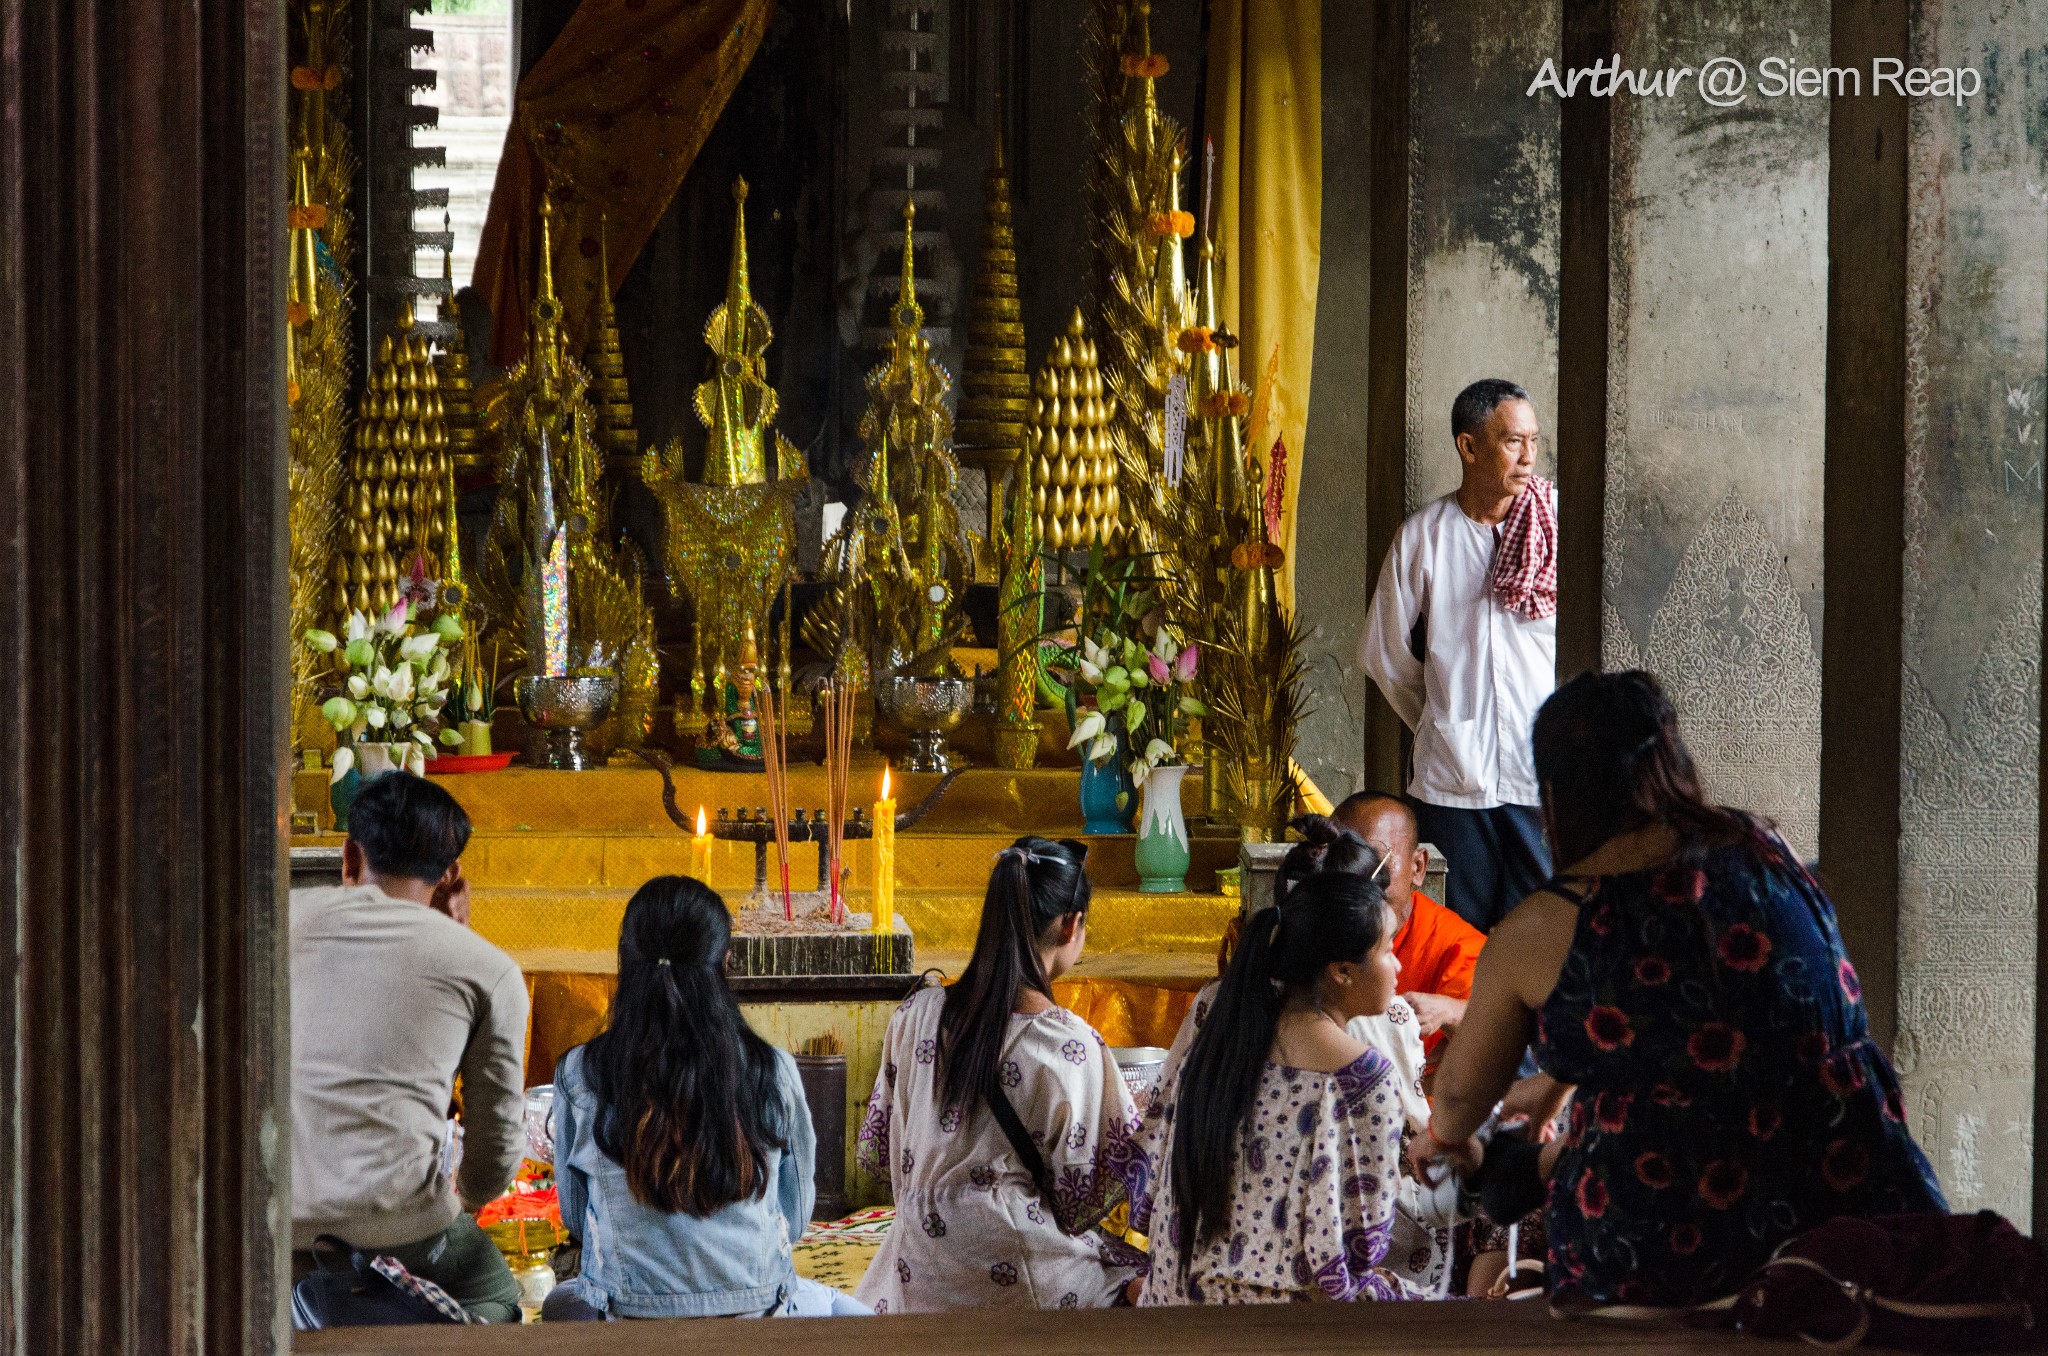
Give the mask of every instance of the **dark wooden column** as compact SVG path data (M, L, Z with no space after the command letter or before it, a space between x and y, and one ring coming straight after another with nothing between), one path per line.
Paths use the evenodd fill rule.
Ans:
M1368 588L1376 587L1380 570L1406 513L1409 251L1411 211L1411 21L1410 0L1377 0L1372 27L1370 134L1370 241L1368 347L1370 369L1366 405L1367 478L1364 577ZM1365 784L1373 789L1405 790L1408 731L1369 677L1365 682Z
M1903 96L1874 93L1868 97L1835 96L1830 111L1824 577L1820 860L1863 991L1874 1036L1889 1049L1897 1024L1902 651L1901 647L1906 449L1907 146L1909 109ZM1872 58L1909 51L1909 0L1834 0L1831 65L1868 68Z
M1557 438L1560 534L1557 669L1560 681L1601 665L1609 361L1610 215L1612 184L1612 100L1583 96L1560 100L1560 235ZM1614 52L1614 0L1564 0L1562 69L1577 69L1611 58Z
M281 1349L288 1134L282 951L284 756L283 450L284 24L280 0L0 0L0 634L9 646L0 717L0 1351L29 1353L263 1353Z

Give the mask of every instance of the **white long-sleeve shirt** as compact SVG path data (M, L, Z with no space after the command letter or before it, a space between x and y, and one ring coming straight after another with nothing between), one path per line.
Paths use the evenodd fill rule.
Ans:
M1531 736L1536 711L1555 688L1556 618L1533 620L1502 607L1487 584L1500 529L1477 523L1462 511L1453 492L1405 519L1382 568L1360 644L1358 661L1415 734L1411 795L1431 805L1477 809L1503 804L1536 805L1540 799L1533 767ZM1410 645L1419 620L1424 626L1425 652L1419 660Z

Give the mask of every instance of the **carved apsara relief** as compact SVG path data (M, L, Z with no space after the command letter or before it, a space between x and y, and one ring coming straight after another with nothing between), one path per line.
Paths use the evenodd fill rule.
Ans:
M1710 798L1772 817L1798 852L1812 853L1817 842L1820 733L1820 665L1807 618L1780 551L1758 518L1730 490L1685 550L1670 588L1654 612L1645 646L1638 652L1612 600L1604 602L1603 651L1606 668L1645 667L1657 676L1675 705Z

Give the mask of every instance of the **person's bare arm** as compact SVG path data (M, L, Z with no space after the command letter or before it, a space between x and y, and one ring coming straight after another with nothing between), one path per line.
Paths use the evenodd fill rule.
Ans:
M1437 994L1414 992L1401 995L1412 1008L1417 1018L1419 1034L1425 1038L1440 1032L1455 1032L1461 1024L1467 1012L1468 1000Z
M1451 1144L1475 1134L1513 1081L1534 1027L1534 1016L1553 989L1571 945L1577 919L1576 906L1556 895L1540 891L1498 923L1479 959L1472 994L1456 1038L1449 1043L1435 1082L1432 1121L1436 1139Z

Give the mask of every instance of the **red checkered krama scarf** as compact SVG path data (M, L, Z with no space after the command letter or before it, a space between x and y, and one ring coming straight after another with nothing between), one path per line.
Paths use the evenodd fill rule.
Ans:
M1515 499L1500 530L1487 583L1504 608L1538 621L1555 615L1557 608L1558 527L1552 483L1535 476Z

